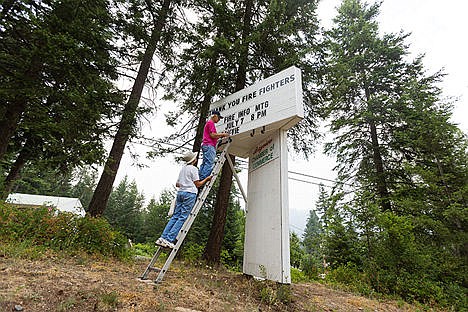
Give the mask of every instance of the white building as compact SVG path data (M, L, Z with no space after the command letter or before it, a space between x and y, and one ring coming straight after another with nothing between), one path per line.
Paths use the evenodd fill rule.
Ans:
M29 194L13 193L8 196L6 201L12 204L15 204L26 207L36 207L43 206L54 207L58 210L64 212L71 212L81 216L85 216L85 211L79 199L78 198L62 197L53 196L37 195Z

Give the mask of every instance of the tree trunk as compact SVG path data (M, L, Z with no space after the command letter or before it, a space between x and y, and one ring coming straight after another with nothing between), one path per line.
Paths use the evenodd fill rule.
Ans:
M208 262L212 264L219 264L220 260L221 248L224 237L224 232L227 214L227 209L229 205L230 191L232 184L232 171L226 160L222 170L222 174L217 194L214 213L212 221L212 226L205 249L203 257ZM230 155L233 164L236 156Z
M8 145L11 138L14 134L18 125L20 119L22 115L26 108L26 101L22 96L21 98L12 103L7 104L5 114L0 121L0 160L3 160L6 153L8 149Z
M125 146L134 127L136 120L136 113L144 86L151 64L153 56L160 39L162 30L165 24L169 11L171 0L164 0L161 8L159 12L157 21L144 55L127 104L125 106L113 144L101 176L88 208L88 213L94 217L102 215L106 207L112 188L123 154Z
M389 199L389 194L386 183L385 175L382 158L380 153L378 140L376 127L374 122L370 121L369 123L371 134L374 164L376 172L377 182L377 191L381 200L381 206L384 211L391 211L391 207Z
M381 207L383 211L391 211L391 206L389 198L389 194L386 182L384 169L382 157L380 151L376 126L374 120L369 120L368 124L370 129L371 137L372 150L373 154L374 167L376 171L376 176L377 192L380 198L381 202ZM365 92L368 104L370 100L370 91L366 87Z
M31 144L31 140L28 139L25 144L14 163L11 167L9 173L5 179L4 186L2 194L1 199L6 199L11 192L13 188L14 184L18 179L20 177L20 173L26 162L30 159L31 153L30 149L28 147L29 144Z
M198 122L196 134L192 151L199 153L202 141L204 128L205 124L212 98L212 94L211 90L213 86L215 78L215 71L217 58L217 54L216 52L210 61L208 79L205 89L204 93L204 97L200 109L199 120Z
M232 178L233 174L228 162L225 162L222 169L222 173L219 188L218 188L212 225L208 240L203 256L206 261L213 264L219 264L222 243L224 236L224 230L226 222L227 211L229 204L230 192L232 184ZM237 74L235 91L238 91L244 88L246 83L246 75L248 60L248 51L249 45L246 39L250 32L250 22L252 18L253 0L246 0L246 5L243 19L242 44L240 51L240 56L238 61L239 65ZM235 157L230 155L233 164L235 164Z

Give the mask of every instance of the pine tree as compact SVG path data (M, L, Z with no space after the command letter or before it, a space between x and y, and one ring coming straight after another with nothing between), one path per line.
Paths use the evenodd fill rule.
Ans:
M129 182L126 175L111 194L109 201L109 206L106 210L104 216L109 222L113 226L119 229L130 239L135 242L141 242L142 240L141 234L142 216L141 212L143 208L144 197L138 190L135 181Z
M12 192L43 195L69 197L73 188L72 183L73 176L69 173L65 173L52 169L30 165L30 166L25 167L22 179L17 182Z
M236 29L238 34L237 38L233 43L234 51L238 51L234 59L237 65L233 79L235 83L233 91L238 91L257 80L268 76L273 72L282 70L301 60L303 49L308 50L312 44L310 40L301 40L300 31L304 30L312 37L314 33L310 26L316 21L313 13L316 7L316 1L292 2L286 1L270 2L247 0L242 2L238 9L239 23ZM222 168L220 186L217 192L212 230L205 251L204 258L210 262L219 262L219 255L226 215L226 209L232 182L232 171L226 162ZM277 20L282 20L287 27L281 28L272 38L271 33L277 29ZM230 155L231 161L235 164L235 157ZM309 127L308 135L313 134Z
M42 1L30 6L29 2L17 1L2 10L2 20L0 54L2 93L0 105L0 158L7 171L4 196L12 189L15 181L19 178L22 168L30 162L70 174L76 166L95 163L101 160L103 138L108 132L108 125L104 124L105 119L112 117L119 105L120 98L113 86L111 80L116 78L115 60L111 54L112 46L110 42L111 30L107 1L93 1L85 5L81 2L70 0L45 5Z
M81 203L86 211L87 209L96 185L97 175L97 171L90 167L83 167L73 175L78 180L73 186L70 195L74 197L79 198Z
M145 46L137 74L134 81L131 92L123 110L116 134L110 151L105 164L104 169L90 203L88 211L91 216L100 216L106 208L112 188L124 151L126 145L130 137L135 135L137 117L137 113L145 82L147 80L154 54L161 44L161 40L165 27L169 25L169 17L174 19L174 8L178 2L173 0L163 0L159 7L155 8L153 1L146 1L142 3L138 1L134 2L130 1L131 13L137 17L137 21L142 22L141 17L141 10L138 4L144 4L150 14L149 19L150 34L146 34L146 29L143 27L132 27L135 25L125 24L132 29L131 33L134 37L135 42L143 42Z
M305 256L305 251L304 251L299 237L295 232L291 232L290 235L290 258L291 266L296 268L300 268L302 265L303 260Z
M312 209L309 213L309 216L307 220L305 231L303 235L303 241L302 243L305 248L306 253L313 255L319 258L320 254L320 236L322 232L322 227L319 218L315 212Z
M354 194L343 193L334 203L333 208L327 210L325 226L326 236L326 253L335 265L350 261L368 273L373 287L379 291L398 293L406 298L429 300L439 297L437 288L450 289L464 285L459 277L465 271L459 257L466 254L466 212L467 194L466 189L467 167L467 138L449 121L452 107L440 99L441 91L436 85L442 77L441 73L427 75L424 69L422 56L410 61L405 33L380 35L376 19L380 4L368 5L359 0L345 0L341 6L333 28L327 33L328 47L328 65L325 79L328 96L327 103L332 132L337 135L335 141L327 145L327 150L337 155L340 182L353 181ZM454 292L448 291L444 300L460 300ZM332 253L340 249L350 251L349 255Z

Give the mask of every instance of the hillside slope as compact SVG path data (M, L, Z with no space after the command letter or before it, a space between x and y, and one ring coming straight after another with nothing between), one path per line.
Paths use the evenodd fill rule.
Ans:
M410 305L394 302L382 302L361 297L348 293L330 289L318 283L293 284L290 288L286 287L278 294L278 286L270 282L262 282L247 278L241 274L188 265L175 261L170 271L166 274L164 282L156 287L152 284L141 282L137 278L143 271L148 263L146 259L127 262L91 259L87 257L63 258L50 257L38 260L29 260L8 258L2 257L0 261L0 311L30 311L191 311L352 311L418 311Z

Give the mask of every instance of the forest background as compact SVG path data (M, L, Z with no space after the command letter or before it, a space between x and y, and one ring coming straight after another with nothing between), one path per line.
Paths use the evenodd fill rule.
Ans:
M467 262L467 136L452 122L454 98L447 97L439 86L445 73L426 69L424 57L411 54L407 42L410 36L404 32L382 32L377 21L380 5L353 0L342 1L333 24L323 30L317 20L317 1L203 1L187 3L183 1L108 1L77 2L72 0L62 2L22 1L4 2L1 7L1 44L2 98L0 132L0 155L3 177L2 196L17 192L79 197L92 217L102 216L135 243L153 243L166 223L168 205L173 195L169 190L146 202L135 181L124 177L113 187L124 150L129 143L151 146L149 157L166 157L187 147L197 151L202 128L211 102L292 65L302 68L306 114L302 123L290 131L291 149L303 157L312 157L325 128L332 139L325 144L325 152L336 160L336 174L328 188L320 187L315 210L310 210L303 235L291 234L291 261L293 266L311 278L325 275L363 286L360 291L399 295L405 299L466 308ZM244 214L233 186L229 169L224 169L217 192L209 200L188 238L182 256L218 263L238 269L241 263ZM143 129L145 121L160 105L172 105L165 115L165 122L174 129L163 137L149 137ZM168 175L154 172L152 181L161 180L170 185ZM114 140L108 156L105 150L108 140ZM98 174L97 164L106 168ZM131 148L126 152L138 157Z
M461 15L468 5L460 1L455 1L442 5L437 1L426 1L423 6L419 1L394 0L382 2L381 13L377 18L381 32L398 32L402 30L412 34L408 39L410 55L426 54L424 64L429 72L435 72L442 69L447 74L440 83L444 96L455 98L452 120L464 133L468 133L468 107L466 103L468 96L468 84L464 76L468 69L468 63L465 59L464 52L468 47L468 43L456 39L463 36L463 30L468 26L468 22ZM332 170L336 163L334 157L323 154L323 144L325 140L318 141L316 150L307 160L293 151L290 152L289 171L306 173L309 177L290 175L303 181L289 180L290 208L290 217L291 229L299 235L303 235L309 211L315 209L315 204L318 198L319 190L318 184L331 185L328 181L315 177L335 180L337 174ZM117 174L117 181L121 180L126 176L131 180L135 180L139 190L144 194L147 200L166 189L171 189L170 182L176 179L180 166L173 157L153 159L139 158L137 163L142 166L137 166L130 153L126 153L122 161L123 169ZM161 110L151 117L142 125L144 132L156 137L169 134L172 129L158 126L165 123L164 113L170 109L160 106ZM337 8L340 4L340 0L326 0L319 2L317 12L321 26L328 30L333 24L332 18L337 14ZM130 144L134 155L146 155L150 148L139 144ZM247 170L243 170L238 173L244 189L247 185ZM161 174L168 178L162 181L153 178L155 174ZM239 198L241 206L244 206L242 198Z

